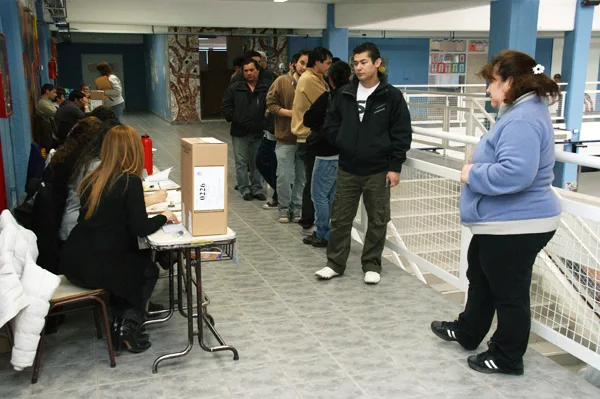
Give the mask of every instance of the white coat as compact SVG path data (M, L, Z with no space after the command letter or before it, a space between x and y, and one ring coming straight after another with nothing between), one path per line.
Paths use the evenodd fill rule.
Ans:
M60 282L60 278L42 268L35 263L38 253L35 234L19 225L8 210L4 210L0 217L0 328L14 317L14 346L12 352L11 363L17 371L33 365L41 332L50 306L49 301L52 297Z

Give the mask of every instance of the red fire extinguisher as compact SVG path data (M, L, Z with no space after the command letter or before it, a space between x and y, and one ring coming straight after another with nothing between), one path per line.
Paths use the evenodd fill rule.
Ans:
M48 62L48 69L49 79L54 80L58 79L57 78L57 64L55 60L53 59Z
M142 137L142 141L144 152L144 167L146 170L148 175L152 175L153 171L153 167L152 144L152 140L146 132Z

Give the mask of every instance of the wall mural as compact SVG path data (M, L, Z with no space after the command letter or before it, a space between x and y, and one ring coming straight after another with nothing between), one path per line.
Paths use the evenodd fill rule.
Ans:
M268 58L268 67L275 72L279 73L279 67L281 63L287 68L288 54L287 55L288 39L285 35L285 30L278 29L208 28L189 27L185 28L177 27L170 27L168 37L171 107L171 121L176 122L197 122L201 120L200 99L200 74L198 38L195 34L212 33L227 35L241 35L248 34L244 41L244 50L264 51ZM270 37L254 37L253 34L274 34Z
M37 25L34 14L30 8L24 6L19 1L19 8L21 16L22 41L23 49L23 60L28 96L29 113L32 125L33 127L33 117L36 104L40 89L39 82L40 78L39 73L40 60L37 30Z

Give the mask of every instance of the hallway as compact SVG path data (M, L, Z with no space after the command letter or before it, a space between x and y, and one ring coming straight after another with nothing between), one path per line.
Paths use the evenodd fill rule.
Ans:
M552 361L532 350L527 351L524 377L478 374L467 367L466 357L474 353L464 351L457 344L442 341L431 333L429 325L433 319L451 320L460 312L461 308L391 263L385 264L380 285L365 286L360 266L359 249L355 242L346 274L341 278L326 282L316 280L313 273L325 264L325 250L303 245L301 228L296 224L283 225L276 222L277 212L264 210L260 201L245 202L235 190L233 155L229 153L229 225L237 234L237 263L221 262L203 268L204 287L212 301L209 309L224 340L239 350L240 360L234 363L230 352L211 354L194 347L191 353L182 359L163 362L156 376L151 373L152 362L159 354L184 348L186 339L185 320L177 314L166 324L148 328L153 347L141 355L122 353L114 370L108 366L105 342L95 338L91 318L74 319L70 316L57 335L48 336L39 382L30 386L31 370L15 373L10 366L8 355L0 355L0 397L5 398L220 398L272 399L461 398L494 399L498 398L593 399L600 397L600 391ZM171 125L150 113L125 115L125 122L150 135L156 148L155 163L159 168L174 167L171 176L177 182L180 178L180 137L211 136L230 142L228 124ZM153 301L166 304L166 280L160 280Z

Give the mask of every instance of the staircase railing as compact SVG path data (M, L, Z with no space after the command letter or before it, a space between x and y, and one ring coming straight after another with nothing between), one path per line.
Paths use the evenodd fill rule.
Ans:
M555 237L540 255L534 267L534 279L531 290L533 331L559 347L595 367L600 369L600 296L600 199L557 189L563 208L562 223ZM458 203L461 187L459 181L461 168L465 161L427 151L411 150L403 168L400 186L392 191L391 205L392 215L386 242L386 251L395 262L424 281L422 273L429 272L463 292L468 288L466 255L471 236L470 231L460 225ZM479 141L479 137L413 126L414 133L432 142L440 141L448 143L448 148L457 148L456 143L465 146L473 147ZM600 169L600 158L557 151L556 160ZM354 224L355 229L362 234L366 233L367 221L366 212L362 211Z

